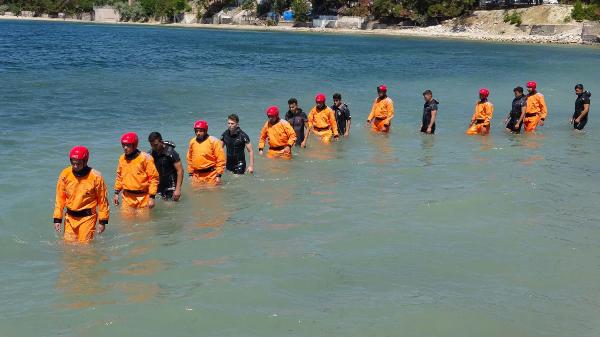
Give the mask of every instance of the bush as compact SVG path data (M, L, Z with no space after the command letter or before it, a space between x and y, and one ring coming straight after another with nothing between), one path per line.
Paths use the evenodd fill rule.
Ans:
M571 13L571 16L574 20L578 21L582 21L586 19L586 14L581 1L577 0L575 3Z
M9 11L10 7L11 6L5 5L0 5L0 15L1 15L5 14L3 13Z
M244 0L242 4L242 9L246 10L253 11L256 9L256 1L254 0Z
M572 18L577 21L590 20L596 21L600 20L600 6L598 2L594 2L589 5L583 5L581 1L577 0L574 5L571 15Z
M307 0L294 0L291 4L291 9L292 9L294 13L294 17L295 21L302 22L307 22L308 20L309 7L307 2L305 1Z
M522 19L521 14L515 11L513 11L513 12L509 14L508 12L505 13L504 20L502 21L519 26L522 24Z

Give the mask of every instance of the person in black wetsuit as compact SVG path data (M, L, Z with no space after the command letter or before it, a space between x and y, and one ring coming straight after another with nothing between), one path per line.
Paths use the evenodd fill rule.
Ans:
M436 127L436 122L439 102L432 97L432 90L426 90L423 92L424 102L422 121L420 132L434 135Z
M253 148L252 147L249 136L239 128L239 117L235 114L228 115L228 129L222 134L221 139L226 150L227 159L226 162L226 169L236 174L243 174L247 171L248 173L253 174L254 158ZM246 169L245 150L247 150L249 154L249 165Z
M525 118L527 101L527 97L524 93L524 89L519 86L513 89L514 95L515 97L512 102L512 107L505 121L506 125L506 129L512 133L520 133L522 125L523 119Z
M334 104L330 107L334 112L335 118L337 123L339 135L348 136L350 131L351 123L351 118L350 111L346 103L342 102L342 95L336 92L333 96L333 100Z
M179 154L174 150L175 146L173 143L167 141L163 141L161 134L158 132L153 132L148 137L151 148L149 152L152 156L154 160L154 163L159 174L158 194L162 196L164 200L170 200L179 201L181 194L181 189L184 172Z
M577 98L575 102L575 111L572 117L571 122L573 125L574 129L581 130L585 127L586 123L587 124L590 106L590 101L591 93L587 91L584 91L584 88L582 84L577 84L575 87L575 93L577 94Z
M285 115L285 120L288 121L295 131L297 138L295 145L300 147L304 140L308 124L308 117L302 109L298 107L298 102L296 98L289 98L288 103L289 109Z

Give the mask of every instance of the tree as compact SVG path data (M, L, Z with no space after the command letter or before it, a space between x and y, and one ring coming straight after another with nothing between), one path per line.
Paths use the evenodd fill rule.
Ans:
M308 16L309 8L308 3L304 0L294 0L291 5L291 9L293 10L294 14L294 18L296 21L303 22L307 22L308 20Z

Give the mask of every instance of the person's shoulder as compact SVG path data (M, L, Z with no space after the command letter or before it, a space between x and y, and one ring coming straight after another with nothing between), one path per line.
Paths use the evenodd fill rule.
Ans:
M209 135L208 139L213 143L217 142L220 143L222 143L220 142L222 141L217 138L211 135Z
M239 129L240 136L243 138L249 138L248 134L244 131L241 129Z
M291 125L288 121L281 119L280 122L283 128L284 127L291 127Z
M71 174L72 174L72 170L71 166L67 166L60 172L59 177L60 178L68 177L70 173Z
M101 172L98 170L92 168L90 172L90 173L94 175L95 179L102 179L103 181L103 176Z
M140 152L140 156L144 158L146 161L150 161L154 162L154 160L153 156L148 153L144 152Z

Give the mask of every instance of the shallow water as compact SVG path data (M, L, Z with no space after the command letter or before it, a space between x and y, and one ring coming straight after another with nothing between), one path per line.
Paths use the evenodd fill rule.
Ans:
M599 48L502 44L365 36L350 36L4 21L0 25L0 191L0 336L475 336L596 336L600 335L599 203L599 130L593 106L586 134L573 133L568 123L574 104L573 85L581 81L594 93L599 92L600 52ZM207 118L213 136L225 130L227 114L236 112L255 145L265 108L273 103L282 107L294 95L306 111L317 91L342 93L354 116L350 138L326 147L314 141L288 162L257 158L255 177L225 176L223 187L209 191L193 191L186 180L182 203L159 203L148 219L125 220L114 207L107 231L90 246L66 246L52 228L51 220L56 176L68 164L67 153L74 144L87 144L92 152L90 165L102 172L111 187L120 150L119 135L136 130L143 140L154 129L176 143L183 156L195 119ZM548 124L535 135L506 135L500 123L510 106L513 87L536 79L550 107ZM397 106L392 133L388 136L375 135L362 126L379 83L386 83ZM464 136L479 86L488 86L496 111L489 137ZM436 136L420 136L421 92L429 87L441 103Z

